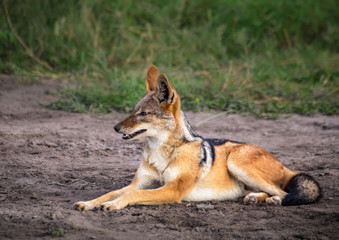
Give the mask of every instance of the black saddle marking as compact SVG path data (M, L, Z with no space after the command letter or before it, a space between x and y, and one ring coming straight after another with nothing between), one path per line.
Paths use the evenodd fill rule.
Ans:
M246 144L243 142L235 141L227 139L220 139L214 138L210 138L208 139L203 139L206 141L212 146L217 146L225 144L227 142L229 142L241 144Z
M205 149L202 145L201 149L202 151L202 158L200 162L201 163L206 163L207 159L207 154Z
M211 151L212 164L211 162L212 166L213 165L215 160L215 152L214 145L213 145L210 143L209 143Z
M212 138L210 139L203 139L202 145L201 147L202 155L201 159L200 164L208 162L207 161L207 150L210 149L209 152L210 152L211 160L211 161L212 166L215 160L215 146L219 146L226 143L226 142L230 142L234 143L245 144L242 142L240 142L227 139L220 139Z

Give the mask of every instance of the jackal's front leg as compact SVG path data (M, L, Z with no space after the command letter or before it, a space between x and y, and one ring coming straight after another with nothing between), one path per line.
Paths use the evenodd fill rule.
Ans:
M101 209L105 211L109 211L114 210L121 209L129 205L142 204L149 205L153 205L169 203L179 203L191 188L185 184L185 181L178 181L180 182L171 183L157 189L141 190L137 190L130 193L124 195L112 201L106 202L101 204Z
M88 201L80 201L74 204L73 207L76 210L82 211L87 210L91 210L100 207L101 204L105 202L111 201L116 198L123 195L135 190L135 184L131 184L121 189L114 191L108 193L98 198Z

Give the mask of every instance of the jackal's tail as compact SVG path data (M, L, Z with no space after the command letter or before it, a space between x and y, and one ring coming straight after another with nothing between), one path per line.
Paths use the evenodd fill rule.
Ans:
M282 205L285 206L297 205L310 204L315 202L320 199L320 198L322 194L320 186L318 182L312 177L311 176L304 173L300 173L291 178L291 179L285 188L285 191L289 193L282 199Z

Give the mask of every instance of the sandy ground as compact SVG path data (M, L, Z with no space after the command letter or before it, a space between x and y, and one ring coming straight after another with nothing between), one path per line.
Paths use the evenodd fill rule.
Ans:
M131 181L140 161L143 145L142 140L127 142L121 140L121 135L114 133L113 126L126 115L118 113L103 115L79 114L48 110L41 106L55 99L54 95L46 94L46 90L55 90L57 83L26 85L16 85L10 77L0 76L0 239L46 239L61 236L66 239L307 239L339 239L339 187L338 183L339 169L339 116L318 116L306 117L294 115L289 118L274 121L236 115L224 115L217 117L215 113L187 113L187 117L198 132L205 137L221 137L260 145L278 157L284 164L293 169L306 171L317 179L323 188L324 197L317 204L291 207L266 206L265 204L251 205L243 205L242 200L223 202L205 202L173 204L154 206L131 206L119 211L107 212L98 211L80 212L71 209L76 201L92 199L114 189L121 188ZM201 122L211 117L209 121Z

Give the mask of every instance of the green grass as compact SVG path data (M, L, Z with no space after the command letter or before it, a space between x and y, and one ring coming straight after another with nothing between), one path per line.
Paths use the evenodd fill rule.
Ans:
M70 74L77 79L76 83L61 91L60 100L49 105L50 108L79 112L88 111L109 112L113 110L129 111L133 106L145 93L145 77L148 66L154 64L170 78L181 97L183 109L192 111L219 110L275 118L281 113L296 113L308 115L316 113L339 114L339 47L338 4L336 0L317 1L286 0L278 1L264 0L250 1L221 0L171 1L130 1L126 0L78 1L37 0L25 1L12 0L5 2L17 37L9 27L4 8L0 10L0 69L2 73L52 77ZM18 36L25 42L29 49L22 47L18 40Z
M64 237L64 230L61 228L59 228L55 226L53 226L48 233L49 236L54 238L59 237Z

